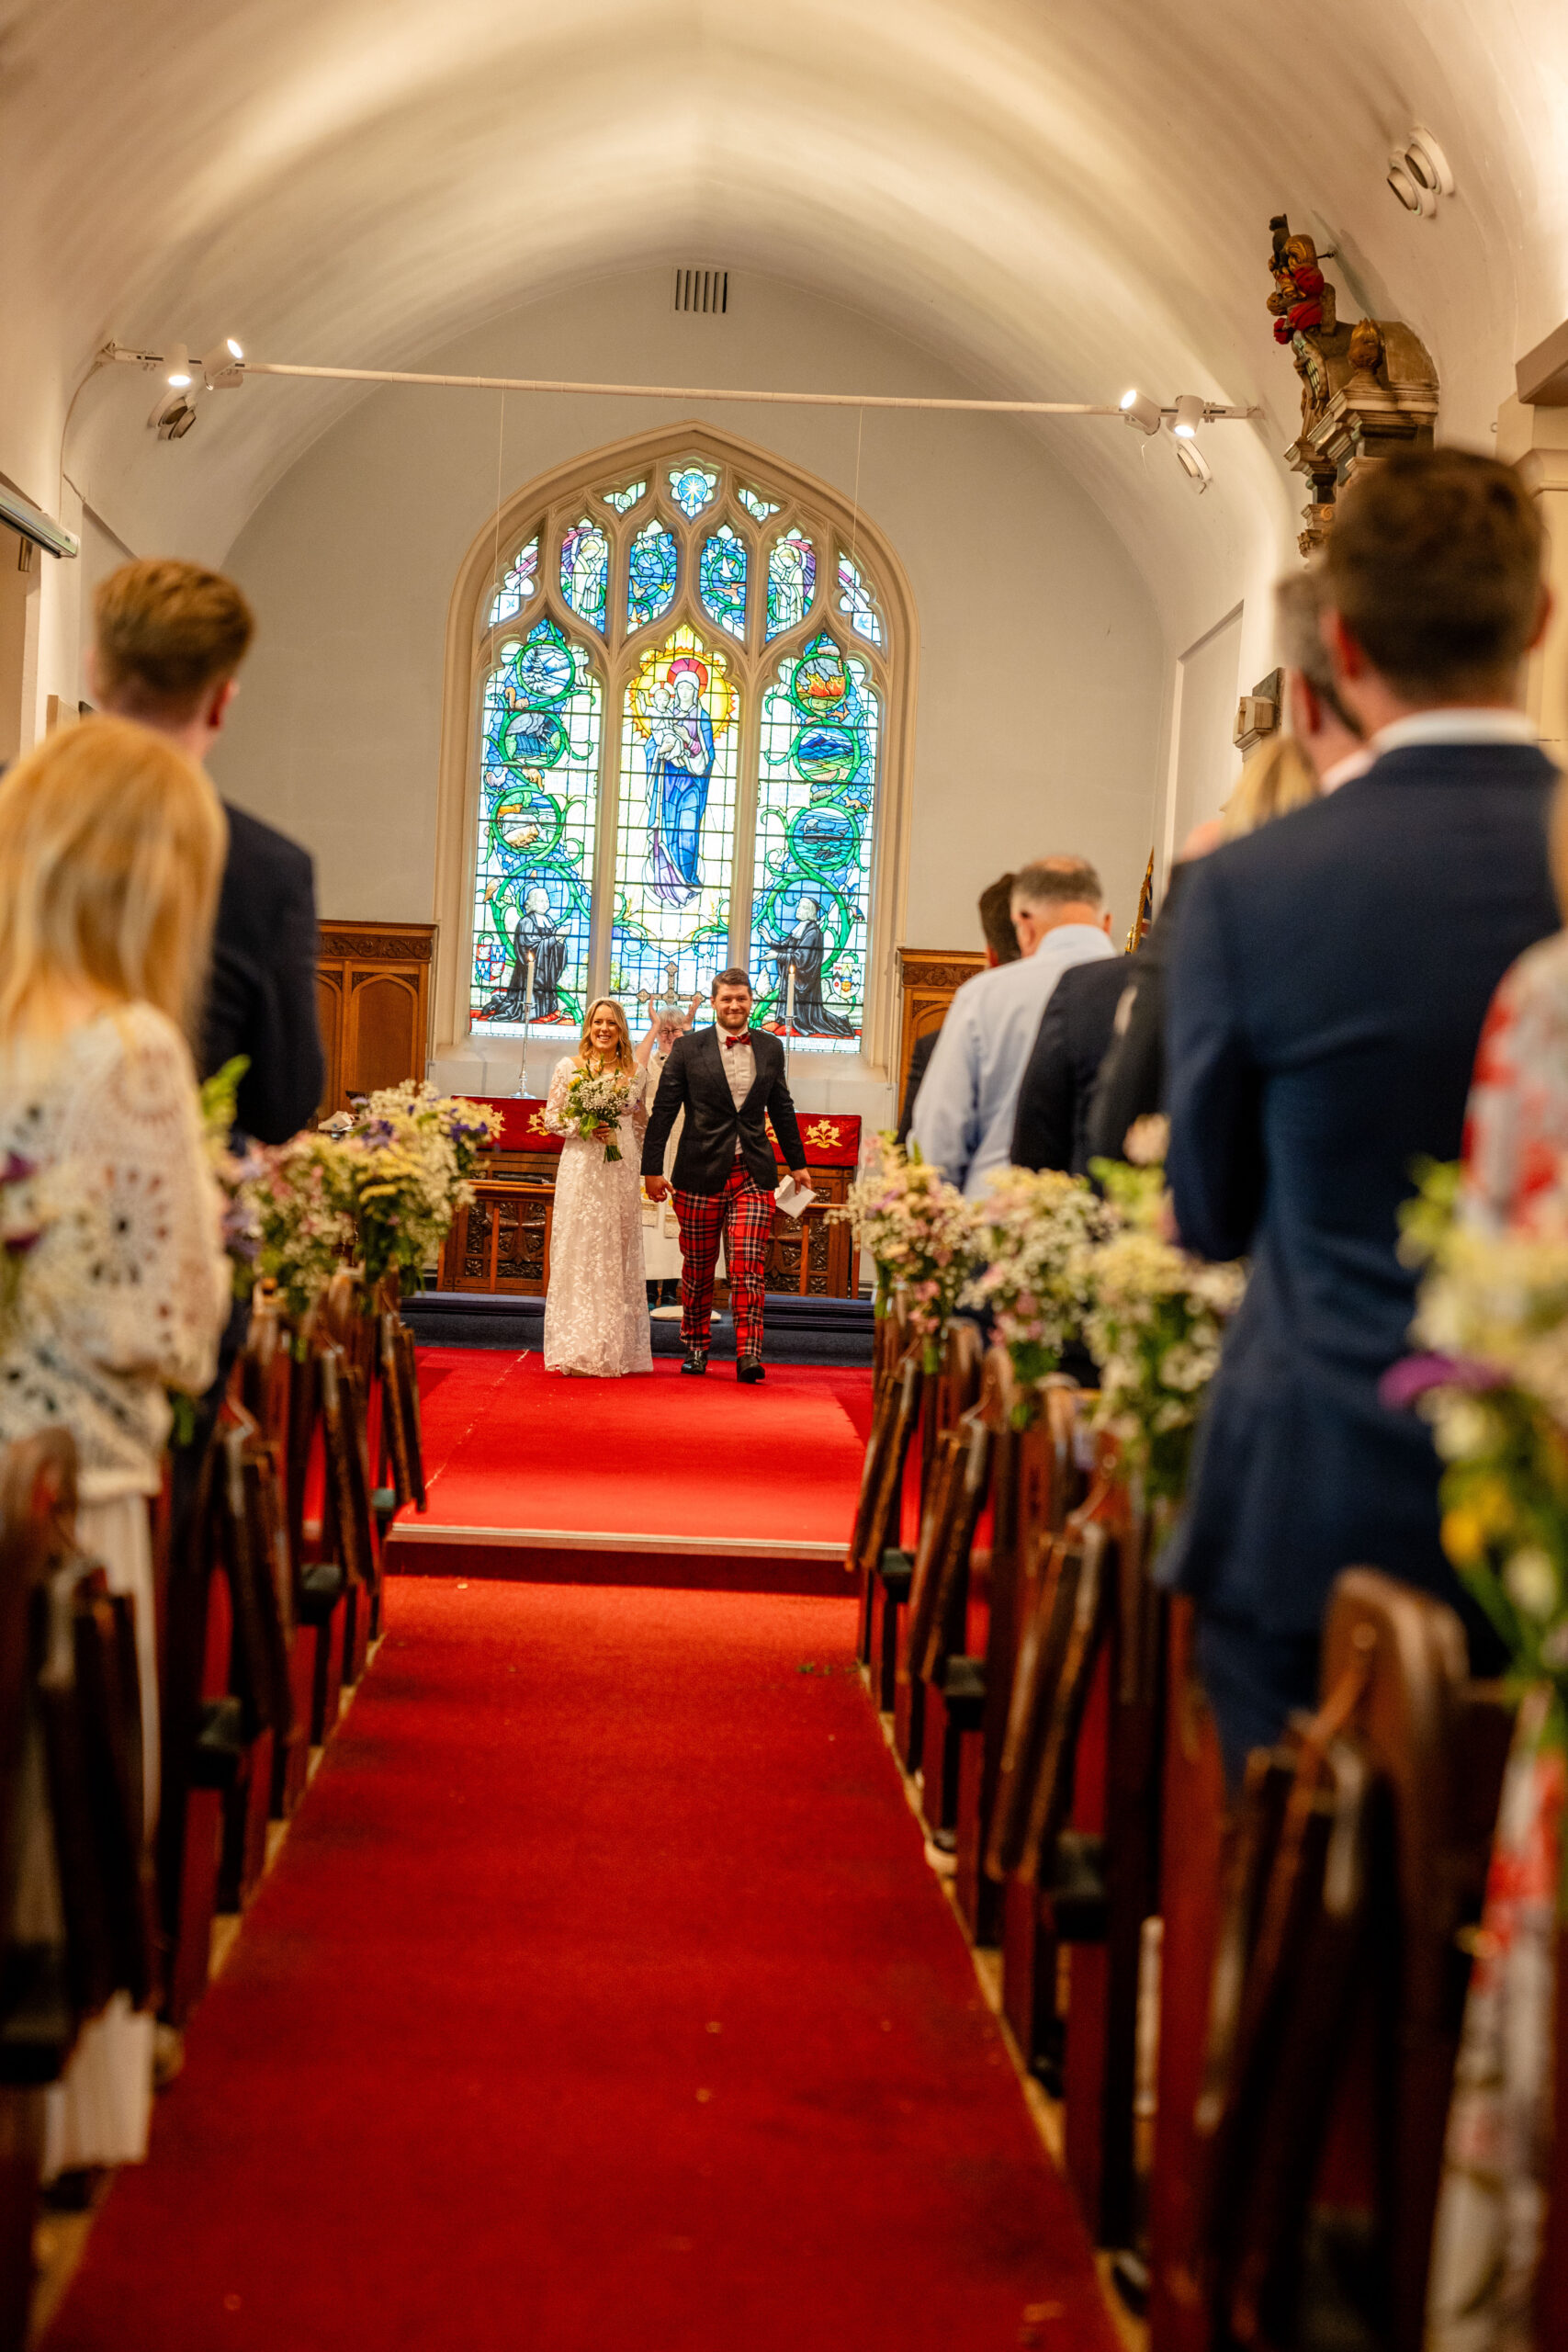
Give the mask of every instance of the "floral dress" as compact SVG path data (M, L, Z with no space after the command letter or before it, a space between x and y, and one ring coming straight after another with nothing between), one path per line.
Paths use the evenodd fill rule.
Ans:
M1555 1223L1568 1209L1564 1185L1568 1173L1568 935L1566 930L1530 948L1509 968L1494 995L1480 1037L1466 1112L1462 1152L1467 1206L1498 1226L1531 1231L1551 1210Z
M580 1136L566 1116L567 1097L577 1063L564 1057L553 1073L545 1114L547 1127L565 1138L556 1184L544 1332L544 1360L548 1370L609 1377L652 1371L652 1354L645 1275L639 1170L641 1137L649 1121L648 1072L634 1070L632 1100L617 1128L621 1159L606 1160L604 1146Z

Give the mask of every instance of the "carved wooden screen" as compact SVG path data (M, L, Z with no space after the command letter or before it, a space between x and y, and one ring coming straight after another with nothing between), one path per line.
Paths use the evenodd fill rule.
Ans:
M714 971L736 962L750 969L761 1023L784 1028L789 966L795 967L794 1034L802 1049L860 1051L871 962L874 865L886 786L884 755L890 700L906 657L896 610L854 529L762 467L701 442L650 445L645 460L573 481L509 535L479 625L474 678L479 737L468 1013L475 1035L520 1036L529 1001L536 1027L574 1032L591 995L613 993L635 1023L650 994L705 995Z
M425 1075L428 1051L430 977L436 927L421 923L392 926L375 922L331 922L321 923L318 966L318 1001L326 1068L321 1114L347 1108L350 1097Z

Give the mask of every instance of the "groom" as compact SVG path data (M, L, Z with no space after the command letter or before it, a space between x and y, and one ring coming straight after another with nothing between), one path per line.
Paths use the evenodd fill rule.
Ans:
M807 1182L796 1116L784 1078L783 1046L776 1035L750 1028L753 996L747 972L733 967L719 974L711 987L716 1025L678 1036L660 1079L644 1140L641 1170L649 1199L660 1203L671 1189L662 1172L666 1143L679 1111L687 1113L674 1163L674 1201L681 1231L683 1373L701 1375L706 1372L716 1261L721 1234L728 1232L728 1264L737 1339L739 1381L750 1385L762 1381L763 1266L772 1224L777 1163L763 1124L768 1114L797 1183Z

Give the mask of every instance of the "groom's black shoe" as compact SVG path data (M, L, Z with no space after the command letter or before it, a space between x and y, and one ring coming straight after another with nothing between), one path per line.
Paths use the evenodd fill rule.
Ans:
M762 1382L765 1376L764 1363L760 1356L742 1356L738 1359L737 1369L737 1379L740 1384L754 1385Z
M684 1356L681 1369L682 1374L696 1375L705 1374L708 1363L708 1349L688 1345Z

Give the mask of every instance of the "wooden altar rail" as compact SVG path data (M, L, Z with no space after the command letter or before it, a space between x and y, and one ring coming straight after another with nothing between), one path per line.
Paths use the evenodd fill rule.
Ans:
M1329 1768L1371 1793L1356 1815L1366 1898L1359 1940L1340 1935L1318 1857L1303 1881L1272 1799L1228 1825L1217 1740L1193 1670L1190 1607L1152 1585L1150 1532L1104 1448L1087 1479L1075 1462L1079 1396L1060 1387L1028 1429L1015 1430L1010 1367L997 1350L979 1367L973 1331L955 1331L938 1375L927 1376L899 1319L888 1318L862 1497L845 1565L860 1581L860 1658L936 1847L954 1852L958 1909L976 1942L1001 1946L1003 2010L1023 2059L1062 2096L1066 2166L1095 2243L1131 2255L1149 2284L1150 2352L1228 2352L1233 2344L1282 2340L1313 2198L1365 2211L1387 2303L1378 2340L1392 2352L1418 2352L1448 2098L1510 1716L1495 1688L1467 1683L1459 1621L1427 1597L1366 1570L1339 1579L1325 1634L1324 1686L1340 1713L1336 1745L1291 1749L1275 1774L1320 1819L1314 1775ZM1568 2120L1558 2133L1536 2340L1568 2341ZM1152 2132L1138 2073L1140 1997L1152 2002L1156 1952L1158 2034ZM1568 1938L1559 1937L1557 2112L1568 2119ZM1257 1939L1258 1899L1236 1896L1239 1852L1286 1926L1283 1943ZM1242 1994L1212 2015L1216 1981ZM1233 1961L1215 1976L1222 1936Z

